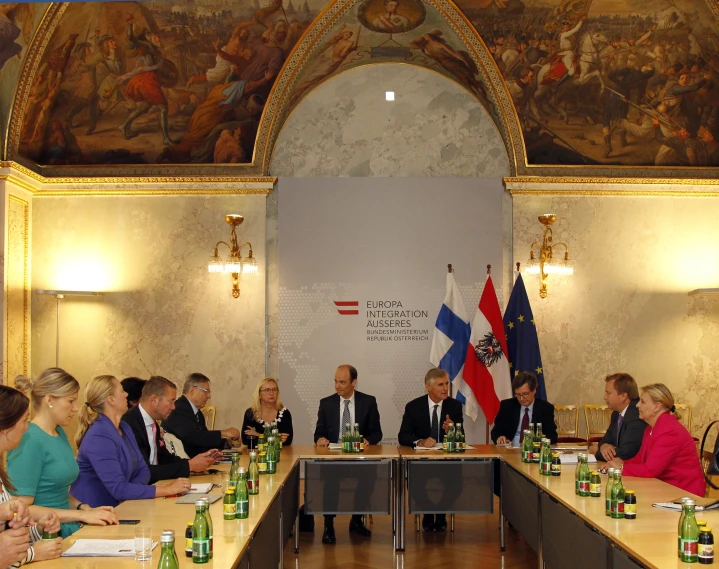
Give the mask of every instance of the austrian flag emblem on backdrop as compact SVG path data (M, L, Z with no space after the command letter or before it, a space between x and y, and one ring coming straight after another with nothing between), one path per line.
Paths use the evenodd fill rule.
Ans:
M333 301L340 315L359 315L358 306L358 301Z

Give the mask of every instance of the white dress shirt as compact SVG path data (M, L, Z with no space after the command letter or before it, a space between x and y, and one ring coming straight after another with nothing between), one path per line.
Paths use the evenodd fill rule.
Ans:
M156 442L153 430L153 424L156 425L155 421L149 416L140 403L138 406L144 422L150 446L150 455L149 460L151 465L157 465L157 449Z
M523 419L525 413L525 409L529 409L529 423L532 424L534 400L529 406L521 406L518 426L514 437L512 440L512 447L519 447L519 442L521 431L521 427Z
M340 404L339 419L339 433L341 437L343 431L344 425L342 420L344 412L345 406L345 401L349 401L350 421L351 428L355 422L355 394L353 390L352 396L348 400L340 396Z
M443 424L442 407L443 399L436 403L435 403L428 394L429 413L429 417L430 431L431 429L433 416L434 414L434 406L437 405L438 428L441 430ZM431 433L430 437L437 439L439 433ZM414 442L416 446L420 439ZM437 442L441 443L441 440L437 440Z

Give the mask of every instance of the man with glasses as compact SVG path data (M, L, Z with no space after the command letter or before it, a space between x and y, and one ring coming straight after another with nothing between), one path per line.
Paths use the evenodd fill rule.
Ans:
M162 422L162 427L180 439L188 456L194 456L213 449L231 448L233 440L239 439L240 433L238 429L233 427L222 430L208 430L206 424L204 416L201 410L211 398L210 379L200 373L192 373L186 378L183 388L183 394L175 403L175 408L166 420Z
M530 372L519 372L512 379L512 386L514 393L514 398L501 401L500 406L491 433L491 438L495 444L511 444L515 447L520 446L523 441L523 432L532 423L542 423L542 430L545 437L550 439L552 444L556 443L558 438L557 430L554 418L554 406L546 401L536 398L537 380L536 376Z

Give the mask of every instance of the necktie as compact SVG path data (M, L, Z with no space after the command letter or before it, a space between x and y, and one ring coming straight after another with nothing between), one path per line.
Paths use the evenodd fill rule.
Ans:
M351 423L351 417L349 408L350 400L345 400L344 402L345 406L343 411L341 429L341 434L339 442L341 442L341 438L345 433L347 429L347 424Z
M617 423L617 447L619 444L619 439L621 427L623 423L624 417L621 415L619 415Z
M157 465L157 425L153 420L152 425L153 439L151 443L152 449L153 447L155 451L154 456L152 462L153 465Z
M438 404L433 405L433 411L431 429L431 435L435 440L440 441L439 433L438 412Z
M520 431L520 436L519 440L520 444L523 442L524 436L524 431L528 429L530 421L529 418L529 408L526 406L524 415L521 422Z

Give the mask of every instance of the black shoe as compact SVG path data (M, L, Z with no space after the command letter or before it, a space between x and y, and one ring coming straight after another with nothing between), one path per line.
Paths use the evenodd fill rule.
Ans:
M350 533L355 533L362 537L371 537L371 532L363 523L361 519L357 520L354 519L350 521L349 528Z
M432 514L424 514L423 517L422 522L422 526L424 531L434 531L434 515Z
M435 518L434 527L434 532L442 532L446 531L447 527L446 514L437 514Z
M336 545L336 538L334 529L334 525L325 525L323 534L322 539L322 544Z

